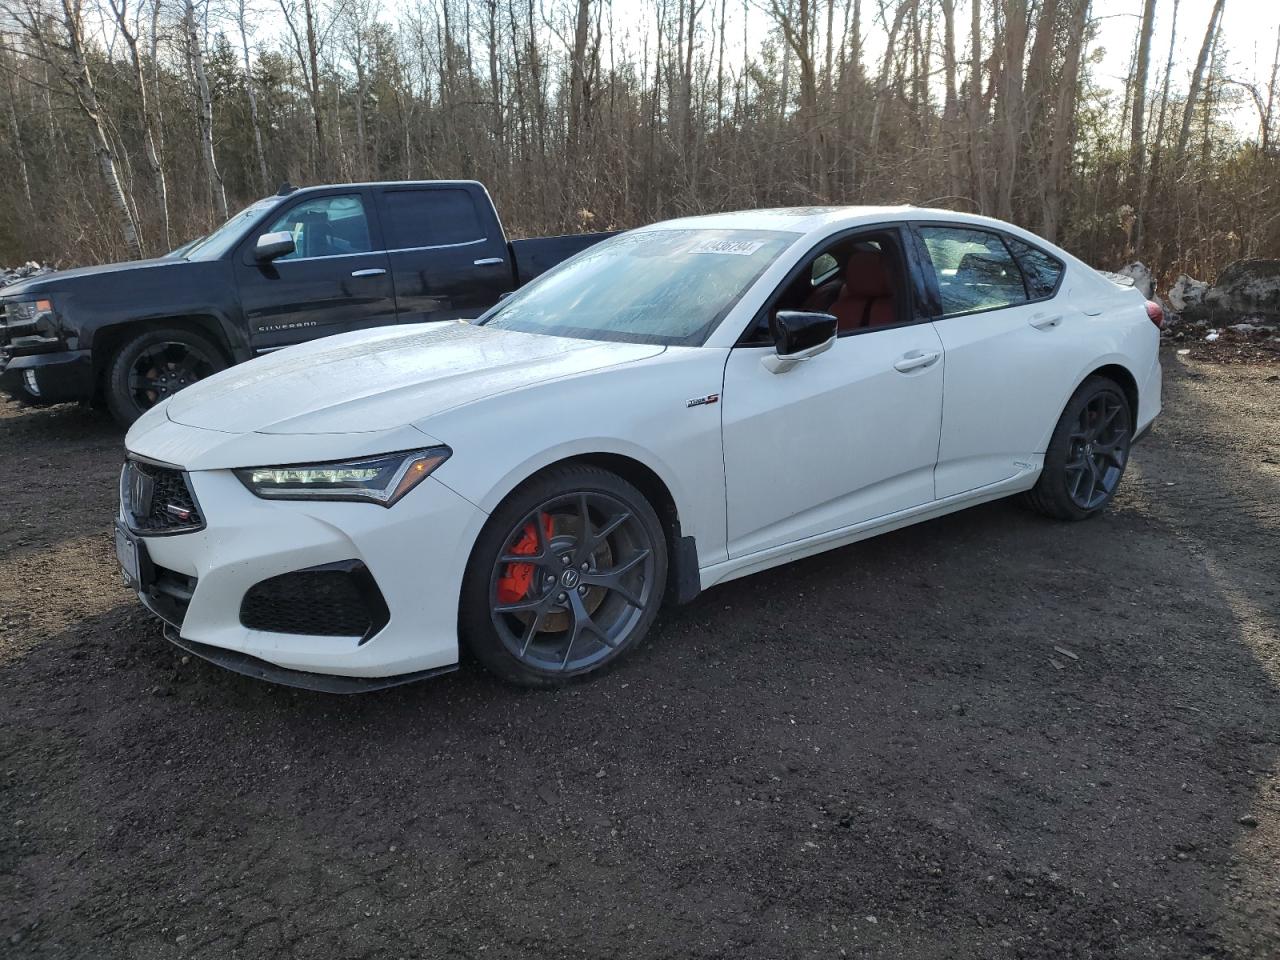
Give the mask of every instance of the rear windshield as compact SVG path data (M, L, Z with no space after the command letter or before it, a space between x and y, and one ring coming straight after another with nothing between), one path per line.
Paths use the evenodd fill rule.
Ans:
M476 322L500 328L574 338L672 345L700 345L767 267L800 235L788 232L751 230L647 230L623 234L591 247L514 294Z

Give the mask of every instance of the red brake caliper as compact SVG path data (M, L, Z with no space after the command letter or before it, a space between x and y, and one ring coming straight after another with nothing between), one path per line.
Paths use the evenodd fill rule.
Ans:
M505 574L499 580L497 586L497 598L500 603L507 604L516 603L525 597L529 590L536 568L534 564L526 563L508 563ZM518 541L512 546L510 553L516 555L530 555L538 552L538 535L532 521L525 526ZM553 520L551 515L541 515L545 538L549 542L553 535Z

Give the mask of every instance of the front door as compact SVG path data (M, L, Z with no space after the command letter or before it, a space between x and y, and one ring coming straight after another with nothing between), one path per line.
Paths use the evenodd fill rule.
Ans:
M907 281L899 231L893 230L872 236L856 235L831 243L806 260L769 308L819 309L839 316L842 332L831 349L780 374L771 372L760 362L774 348L767 344L736 346L727 360L722 396L723 442L726 477L729 556L734 558L832 532L931 502L942 410L944 358L938 333L917 314L913 284Z
M294 235L296 252L265 264L255 261L251 252L258 236L250 236L235 261L240 298L255 352L263 352L337 333L379 326L396 322L396 305L387 254L378 241L377 227L368 213L368 196L362 191L300 200L259 233L287 231Z

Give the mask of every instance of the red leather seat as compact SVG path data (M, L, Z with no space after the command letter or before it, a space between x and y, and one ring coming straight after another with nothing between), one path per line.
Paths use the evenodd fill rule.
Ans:
M845 265L843 285L829 312L836 316L839 322L838 329L842 331L893 324L897 319L894 301L892 280L888 264L883 253L872 250L859 250L852 253Z

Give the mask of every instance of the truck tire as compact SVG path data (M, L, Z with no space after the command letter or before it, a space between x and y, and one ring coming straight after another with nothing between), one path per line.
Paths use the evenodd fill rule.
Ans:
M123 426L129 426L150 408L183 388L228 367L224 354L209 337L188 329L174 327L147 329L129 337L117 347L107 367L104 388L105 398L111 414Z

